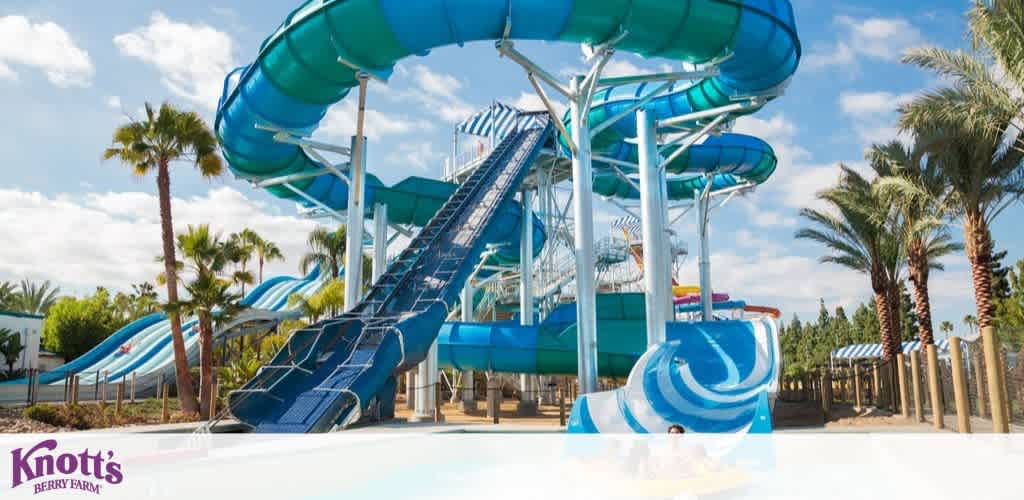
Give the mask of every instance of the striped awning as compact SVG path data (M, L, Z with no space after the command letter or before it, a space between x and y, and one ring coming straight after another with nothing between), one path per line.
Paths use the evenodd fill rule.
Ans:
M517 116L525 112L517 108L498 102L496 102L489 107L475 114L457 126L456 131L466 134L485 137L490 137L493 133L496 140L500 140L516 129ZM541 121L535 116L529 116L520 120L520 127L525 128L539 126Z
M632 236L639 237L642 235L642 227L641 222L638 218L630 216L625 216L615 219L612 223L612 227L618 229L626 229Z
M853 359L878 358L882 356L882 348L881 344L855 344L835 349L832 353L832 359ZM920 340L913 340L915 341L903 342L902 352L908 355L911 351L920 350ZM949 339L943 339L935 342L940 352L944 353L949 351Z

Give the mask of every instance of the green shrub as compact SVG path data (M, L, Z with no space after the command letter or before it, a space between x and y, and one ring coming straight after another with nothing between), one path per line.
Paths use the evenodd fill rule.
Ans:
M22 416L27 419L34 420L39 422L57 427L62 427L64 422L63 418L56 407L44 404L36 404L23 409Z

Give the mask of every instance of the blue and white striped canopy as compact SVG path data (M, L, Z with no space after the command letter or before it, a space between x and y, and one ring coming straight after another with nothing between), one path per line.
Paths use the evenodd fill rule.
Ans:
M638 218L630 216L625 216L615 219L612 223L612 228L623 229L628 230L631 235L638 237L642 236L642 227L641 222Z
M485 137L490 137L493 131L495 139L500 141L515 129L518 115L525 113L522 110L496 101L490 107L475 114L460 124L455 130L466 134ZM522 118L520 125L525 129L540 124L536 115Z
M835 349L832 353L832 359L853 359L878 358L882 356L882 348L881 344L855 344ZM920 350L920 340L913 340L915 341L903 342L902 352L908 355L911 351ZM949 348L949 339L943 339L935 342L940 352L948 352Z

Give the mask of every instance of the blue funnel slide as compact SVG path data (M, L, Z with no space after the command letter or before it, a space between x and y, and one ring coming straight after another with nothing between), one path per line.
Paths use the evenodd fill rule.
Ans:
M584 395L575 402L568 424L568 433L666 433L671 425L681 425L689 432L708 433L743 432L760 433L771 432L769 398L777 389L780 361L777 324L766 318L750 321L724 321L704 323L668 323L667 342L652 347L638 360L624 386L615 390Z

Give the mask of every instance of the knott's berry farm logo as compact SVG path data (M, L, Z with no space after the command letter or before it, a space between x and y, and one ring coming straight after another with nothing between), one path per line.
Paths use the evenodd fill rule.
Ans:
M121 464L113 460L114 451L97 451L92 454L86 449L78 453L56 453L58 442L54 439L47 439L27 450L20 448L11 451L13 467L12 474L12 489L17 488L26 483L33 483L34 494L57 490L75 490L100 495L104 486L120 484L124 479Z

